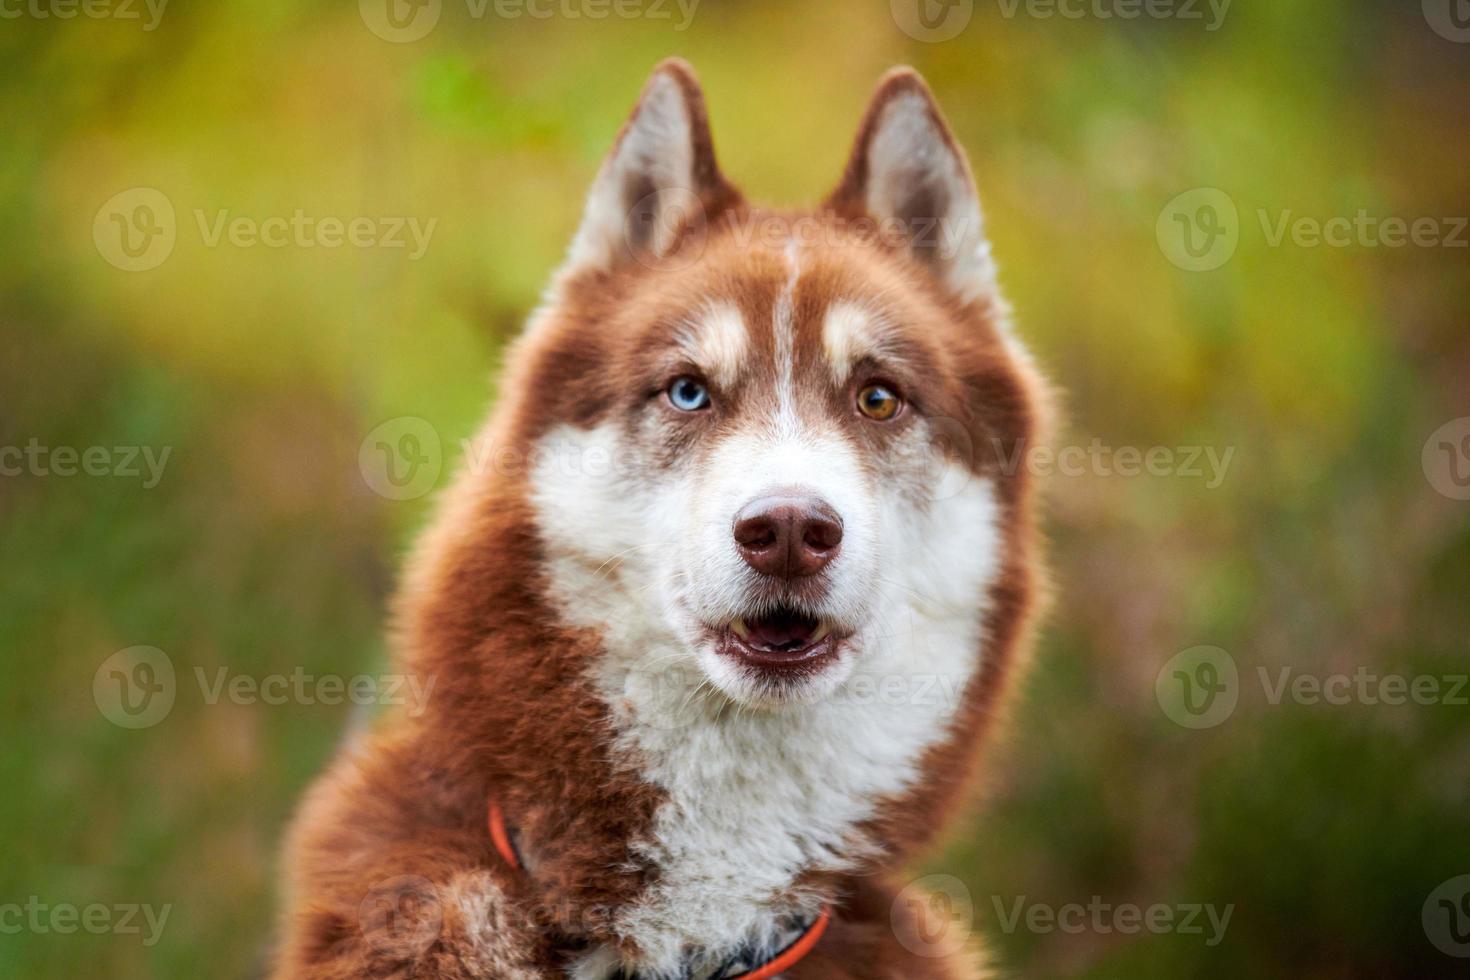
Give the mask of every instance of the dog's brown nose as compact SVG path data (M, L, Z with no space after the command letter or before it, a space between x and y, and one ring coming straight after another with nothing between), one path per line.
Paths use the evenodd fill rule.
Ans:
M751 567L762 574L788 579L815 575L839 554L843 533L841 520L832 508L818 497L807 495L774 495L755 499L743 507L735 517L733 535L742 556Z

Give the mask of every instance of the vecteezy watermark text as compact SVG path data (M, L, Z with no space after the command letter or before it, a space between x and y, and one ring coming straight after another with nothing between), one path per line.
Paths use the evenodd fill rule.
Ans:
M1172 934L1201 937L1206 947L1215 947L1223 941L1235 908L1233 903L1222 907L1206 903L1155 903L1144 905L1126 902L1111 902L1094 895L1088 901L1057 904L1029 901L1026 895L1008 898L992 894L989 902L1002 930L1009 935L1023 930L1037 935L1058 932L1069 934ZM964 948L974 927L975 909L969 888L960 880L950 875L928 875L907 884L893 900L890 917L894 934L903 946L920 957L931 958L950 956Z
M360 706L383 705L406 705L409 717L420 717L424 712L437 680L434 675L424 679L412 674L371 675L361 674L346 677L332 674L314 675L297 666L290 674L270 674L263 677L231 672L228 667L216 667L212 677L201 667L195 666L194 673L205 703L213 706L223 699L236 704L262 703L273 706L289 704L334 706L346 703Z
M1382 215L1360 207L1352 213L1326 216L1303 215L1290 208L1256 208L1255 216L1263 241L1268 248L1398 249L1407 247L1455 249L1470 248L1470 216ZM1156 219L1156 239L1162 253L1172 264L1188 271L1205 272L1220 268L1233 257L1245 228L1234 200L1219 188L1199 187L1178 194L1165 205Z
M262 246L274 249L289 247L334 249L346 246L362 249L408 249L407 257L411 262L421 258L427 249L438 219L430 218L424 222L414 216L354 217L345 219L333 216L311 216L298 207L288 216L270 216L262 219L241 215L232 215L228 209L218 209L211 213L196 208L193 213L203 244L212 248L224 242L239 248Z
M1206 489L1216 489L1223 483L1235 453L1235 447L1194 446L1111 446L1094 437L1088 445L1070 445L1057 448L1017 444L1008 451L1000 439L992 439L993 447L1004 474L1013 475L1023 467L1036 476L1047 477L1055 474L1067 477L1093 476L1130 478L1144 476L1204 479Z
M1470 675L1455 673L1438 674L1378 671L1361 664L1351 672L1311 673L1288 665L1272 668L1257 666L1254 675L1265 704L1274 707L1287 703L1306 707L1358 705L1371 708L1413 706L1470 707ZM1217 646L1196 646L1174 655L1160 668L1155 681L1157 701L1167 717L1180 726L1193 729L1214 728L1229 719L1246 688L1233 656Z
M1030 902L1022 895L1009 902L998 896L992 896L992 905L1002 930L1009 935L1020 929L1036 934L1059 932L1076 935L1084 933L1136 935L1141 933L1191 935L1203 936L1206 947L1215 947L1223 940L1234 910L1233 902L1221 908L1209 903L1155 904L1144 906L1132 903L1111 903L1096 895L1085 904L1077 902L1058 905Z
M1265 240L1271 248L1280 247L1285 241L1298 248L1330 247L1335 248L1398 248L1408 246L1423 248L1470 248L1470 238L1465 233L1470 220L1465 216L1421 216L1410 219L1398 216L1376 215L1361 207L1351 216L1341 215L1324 218L1295 214L1292 209L1281 209L1273 213L1263 207L1255 212Z
M79 16L93 20L140 21L144 32L151 32L158 27L169 0L0 0L0 20L15 20L26 18L41 20L70 20Z
M951 418L931 417L928 421L934 436L960 463L961 482L985 452L984 466L994 466L1007 476L1024 470L1036 476L1127 478L1148 477L1202 480L1206 489L1216 489L1225 481L1237 449L1207 445L1147 446L1113 446L1095 437L1088 443L1054 447L991 439L989 445L973 443L966 427ZM445 451L436 427L419 416L400 416L375 425L359 446L359 467L365 483L377 494L391 500L416 499L433 490L443 469ZM544 473L560 478L616 479L640 473L641 458L604 446L582 447L571 443L536 445L529 449L482 440L462 439L459 446L467 472L478 475L518 476L528 473ZM944 472L934 473L935 495L956 492ZM936 456L932 462L942 467L945 461Z
M1023 17L1040 20L1058 19L1069 20L1169 20L1187 23L1203 23L1206 31L1212 32L1221 28L1233 0L992 0L1004 19ZM938 43L950 40L963 33L972 19L977 5L976 0L890 0L890 11L896 25L907 35L922 42Z
M210 671L197 665L192 672L203 703L212 706L223 701L239 705L403 706L411 718L424 715L438 676L403 673L342 675L309 673L303 668L257 676L238 672L222 665ZM100 665L93 677L93 698L100 713L119 728L140 729L156 726L169 715L181 691L171 657L153 646L134 646L115 652Z
M240 249L342 249L402 251L410 262L420 259L428 249L439 219L405 215L317 215L298 207L287 213L262 216L238 214L228 208L193 208L192 220L202 246L213 249L225 246ZM93 240L98 251L109 264L126 271L145 271L159 267L173 252L179 233L179 223L172 201L158 189L135 186L106 200L93 218Z
M1021 15L1036 19L1049 19L1055 17L1072 20L1132 20L1141 19L1191 21L1203 21L1206 32L1214 32L1221 27L1233 0L995 0L1003 17L1009 20Z
M172 908L171 903L156 907L145 903L90 903L83 905L65 902L47 903L38 896L31 894L24 903L14 902L0 904L0 934L15 935L23 933L69 935L79 932L95 935L142 935L142 946L153 947L158 941Z
M601 21L611 18L624 20L639 19L659 21L677 21L671 29L681 33L691 24L700 0L463 0L466 16L475 21L491 18L507 21L524 19L535 20ZM444 0L359 0L359 13L365 25L379 38L394 43L410 43L424 38L436 27L443 13Z
M1470 707L1470 696L1467 692L1470 675L1381 674L1360 665L1351 674L1335 673L1324 676L1297 671L1288 665L1272 671L1265 667L1257 667L1258 678L1268 703L1274 706L1287 699L1299 705L1325 705L1341 706L1353 704L1398 706L1407 704Z
M159 484L173 447L131 446L46 446L33 436L24 446L0 446L0 477L13 477L25 474L38 477L73 477L81 475L94 477L141 478L144 489L151 489Z

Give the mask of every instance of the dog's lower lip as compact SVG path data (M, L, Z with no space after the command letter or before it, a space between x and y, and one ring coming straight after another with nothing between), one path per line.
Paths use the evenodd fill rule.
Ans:
M755 667L771 670L810 669L835 655L841 641L828 622L820 621L800 646L766 646L755 641L751 626L745 618L736 618L725 628L716 630L717 649L722 654L735 657Z

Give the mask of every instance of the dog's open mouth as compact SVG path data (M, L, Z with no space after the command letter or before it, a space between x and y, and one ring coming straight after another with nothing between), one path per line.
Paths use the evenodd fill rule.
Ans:
M829 623L794 608L782 607L768 612L736 619L718 633L720 653L736 657L753 666L767 670L810 669L836 653L840 639Z

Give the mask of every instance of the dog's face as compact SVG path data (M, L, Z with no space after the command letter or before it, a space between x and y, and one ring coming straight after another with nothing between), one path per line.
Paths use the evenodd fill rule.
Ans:
M844 180L821 212L781 215L748 208L715 167L703 106L692 79L675 66L656 73L598 179L568 264L527 338L529 371L519 412L536 447L531 494L563 605L612 634L622 650L664 650L659 634L675 636L674 651L647 665L661 677L681 667L743 707L799 706L826 697L922 617L969 633L1000 561L1001 511L1009 494L995 461L1026 438L1030 421L1023 385L1024 357L1004 329L971 178L921 81L909 74L892 77L876 95Z

